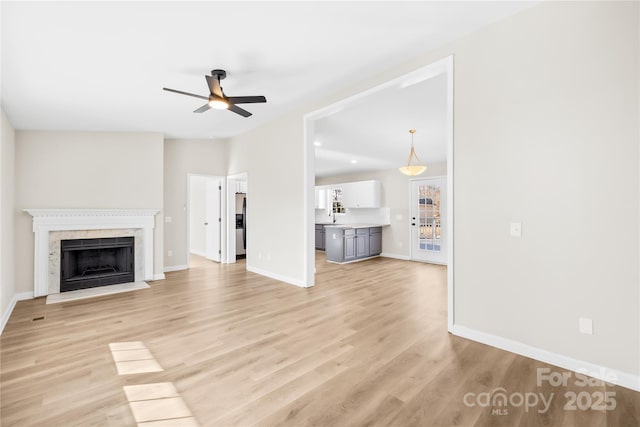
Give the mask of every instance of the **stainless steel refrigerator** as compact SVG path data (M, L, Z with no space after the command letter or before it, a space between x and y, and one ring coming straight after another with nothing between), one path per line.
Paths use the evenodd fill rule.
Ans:
M246 255L246 193L236 193L235 207L236 217L236 255L241 257Z

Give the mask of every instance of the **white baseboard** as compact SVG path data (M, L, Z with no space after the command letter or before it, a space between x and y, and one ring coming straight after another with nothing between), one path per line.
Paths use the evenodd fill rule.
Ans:
M0 334L2 334L5 326L9 319L11 314L14 309L17 302L19 301L31 299L34 297L33 292L26 292L24 293L14 294L6 310L2 315L0 319Z
M281 281L286 283L305 288L310 286L306 285L303 280L301 280L285 276L265 270L248 265L247 266L247 271L248 271L264 276Z
M192 254L203 257L207 258L206 257L206 253L198 251L190 251L190 254Z
M153 281L159 280L163 280L165 279L165 275L162 273L160 274L154 274L153 277Z
M624 387L640 392L640 375L633 374L595 364L545 350L516 341L472 329L464 326L454 325L452 331L454 335L469 339L527 357L562 368L588 375L595 378Z
M406 255L402 255L389 253L386 253L384 252L379 255L382 257L391 258L403 260L410 260L410 256Z
M190 267L187 265L178 265L176 266L171 266L165 267L163 271L166 272L164 273L170 272L186 270Z

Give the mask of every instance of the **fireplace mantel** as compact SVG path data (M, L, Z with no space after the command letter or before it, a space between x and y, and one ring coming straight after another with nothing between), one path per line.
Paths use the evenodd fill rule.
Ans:
M154 246L153 231L155 224L155 216L160 210L142 209L25 209L33 218L33 230L35 234L34 251L34 297L49 295L48 285L49 235L51 231L96 230L121 229L141 229L143 233L144 265L144 280L153 280L153 250Z

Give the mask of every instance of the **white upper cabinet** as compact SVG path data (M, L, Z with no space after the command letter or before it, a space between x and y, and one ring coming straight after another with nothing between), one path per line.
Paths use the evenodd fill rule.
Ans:
M326 186L315 186L315 209L328 209L329 188Z
M346 208L381 208L381 185L379 181L375 180L370 180L368 181L363 181L340 184L343 196L343 203Z
M245 181L236 181L236 193L247 193L247 182Z
M337 202L344 213L343 208L381 208L381 181L373 180L368 181L364 181L317 186L315 188L315 209L330 209L333 202ZM339 200L333 201L332 196L335 190L339 190L340 195Z

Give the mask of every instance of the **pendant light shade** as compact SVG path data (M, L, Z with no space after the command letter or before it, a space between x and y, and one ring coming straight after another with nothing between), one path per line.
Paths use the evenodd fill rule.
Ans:
M427 166L422 163L416 154L414 148L413 136L417 130L412 129L408 131L411 135L411 148L409 157L407 161L407 165L399 168L400 172L408 176L416 176L421 174L427 170Z

